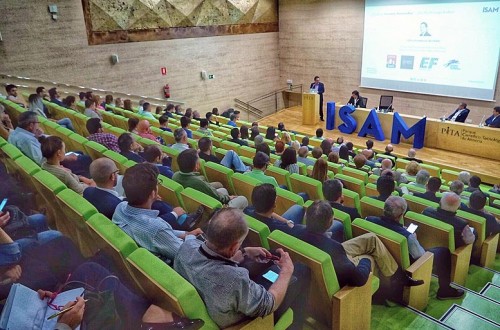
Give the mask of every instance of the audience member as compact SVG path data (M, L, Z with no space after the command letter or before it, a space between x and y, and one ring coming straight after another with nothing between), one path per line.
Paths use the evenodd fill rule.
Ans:
M419 244L416 233L410 233L400 222L407 209L407 203L402 197L396 196L391 196L386 201L384 205L384 215L381 217L368 216L367 220L389 229L402 235L407 238L409 254L411 263L415 261L425 254L425 249ZM464 291L460 289L456 289L450 286L451 278L451 255L449 249L445 247L434 247L428 250L434 254L433 265L433 273L438 276L439 284L439 288L436 295L438 299L455 299L463 296Z
M454 180L456 181L451 182L449 186L451 192L455 193L458 196L463 200L468 201L469 199L469 197L462 194L464 190L464 183L458 180ZM464 209L466 208L466 204L462 202L461 203L460 209Z
M247 172L244 174L260 181L261 182L273 185L274 187L278 187L278 184L276 180L273 176L269 176L265 174L265 172L269 166L270 160L269 156L262 152L257 151L253 159L253 167L252 171Z
M112 106L113 106L113 96L109 94L105 96L105 101L101 103L101 106L107 111L111 111L106 108L107 105Z
M256 142L255 150L256 148L256 152L260 152L259 151L264 153L268 156L270 157L271 153L271 151L269 145L267 143L263 143L257 144ZM260 137L262 137L261 135ZM256 139L257 141L257 138Z
M163 131L172 132L172 131L168 126L168 124L169 116L165 114L161 116L160 116L158 120L159 120L159 124L160 126L159 128Z
M183 112L181 105L177 104L179 105L175 105L174 110L175 110L175 114L182 116L183 115L182 110Z
M187 108L184 114L184 116L191 120L192 118L192 112L193 112L192 108Z
M230 118L230 119L227 124L228 125L236 128L237 127L236 120L237 122L237 117L234 113L232 114L231 114L229 118Z
M219 158L212 154L212 143L211 139L207 137L204 137L198 140L199 157L207 162L212 162L220 164L237 172L243 173L248 171L249 167L245 165L237 153L232 150L228 150L227 152L221 160Z
M240 138L246 142L249 138L249 129L246 125L242 125L240 128Z
M307 146L303 146L299 148L298 153L297 161L303 163L307 166L313 166L315 162L314 160L307 158L307 156L309 152L309 150Z
M192 132L189 128L190 123L191 121L188 117L184 116L182 117L181 117L180 121L182 129L186 132L188 138L192 138Z
M124 156L128 159L136 162L141 163L145 161L139 154L143 148L133 138L132 134L128 133L122 133L118 139L118 145L120 149L120 154Z
M200 114L198 110L194 110L193 112L192 119L198 121L200 121L201 117L200 119Z
M49 118L49 112L43 102L44 99L47 95L46 91L44 87L38 87L36 90L36 94L31 94L28 99L29 103L28 111L33 111L39 115L45 118ZM59 120L51 119L50 120L70 130L74 131L74 128L72 122L69 118L64 118Z
M187 149L189 149L188 140L188 136L186 132L183 128L176 128L174 132L174 138L176 143L171 145L171 149L172 148L181 152Z
M125 99L124 102L123 109L130 111L133 111L132 105L132 101L128 99Z
M11 101L24 108L28 107L27 106L26 102L22 96L23 95L18 95L17 85L9 84L6 87L7 96L7 100Z
M220 126L220 124L217 120L214 114L210 112L207 112L206 114L206 118L209 122L209 124L213 125ZM212 121L213 120L215 121Z
M328 154L328 159L327 157L328 162L334 163L335 164L339 164L340 160L339 154L337 152L333 152L333 151Z
M270 252L260 247L247 247L240 249L241 245L248 233L248 227L241 211L229 208L220 210L209 223L206 235L207 240L204 244L198 240L191 240L182 245L176 257L174 265L175 270L195 287L200 294L207 307L210 317L223 329L248 318L263 317L274 312L274 319L278 320L288 308L292 308L294 312L293 323L291 329L300 329L304 320L307 301L308 284L310 280L310 271L301 265L294 265L288 254L281 249L276 249L280 259L274 262L278 268L279 276L273 284L265 282L264 286L254 282L251 278L260 278L266 270L259 274L250 274L243 263L245 259L259 263L265 262L267 257L271 256ZM293 274L298 279L293 283L289 282Z
M316 159L318 159L322 157L323 153L322 149L319 147L314 147L311 153L312 157Z
M340 159L345 160L343 161L349 162L350 160L349 150L348 150L347 146L343 145L341 145L339 149L339 155Z
M98 95L93 95L92 99L95 105L95 109L98 110L105 111L104 107L101 104L101 97Z
M298 152L300 148L301 147L299 142L297 140L293 140L290 144L291 147L298 153Z
M260 135L260 131L259 131L258 127L254 126L252 126L250 130L250 140L255 142L256 146L257 145L256 138L259 137L262 139L261 143L263 142L263 137Z
M275 162L274 166L276 166L286 170L291 174L295 173L299 173L299 167L297 163L297 155L294 149L290 147L286 149L285 149L280 159Z
M14 130L10 116L5 112L5 108L1 103L0 105L0 136L5 137L3 138L8 139L8 137L11 131Z
M77 110L76 107L75 102L76 104L76 99L73 95L69 95L67 96L62 101L62 102L65 108L73 110Z
M365 165L367 162L367 161L366 157L362 154L357 154L353 159L354 164L356 169L363 171L367 173L371 173L371 169L369 166Z
M417 187L424 188L425 188L428 181L430 179L430 175L428 171L422 169L418 171L415 177L415 182L411 182L408 184L413 185Z
M304 146L308 148L308 149L312 149L311 148L309 145L310 140L309 137L305 136L302 139L301 147L302 146Z
M344 201L343 190L343 185L341 181L337 179L331 179L324 182L322 189L325 200L329 202L332 207L346 213L350 216L352 222L357 218L361 218L360 214L356 208L343 205Z
M365 144L366 144L366 148L369 150L373 150L372 149L374 145L374 142L373 141L369 139L370 140L367 140Z
M471 175L469 182L469 186L464 190L467 192L472 192L480 190L480 186L482 182L480 177L475 175L473 175L472 177ZM485 193L487 197L489 195Z
M329 156L328 155L331 151L332 145L331 141L329 139L325 139L321 142L320 147L322 150L323 155Z
M413 195L417 197L424 198L431 201L438 203L440 202L440 198L435 194L440 191L439 190L441 185L441 181L442 180L437 177L432 177L427 181L426 186L426 192L424 193L414 192Z
M185 188L190 187L207 195L219 201L223 204L232 207L243 209L248 206L248 200L243 196L230 196L225 188L216 189L208 183L205 179L199 172L200 166L199 157L197 151L193 149L188 149L183 151L178 155L177 160L179 167L179 171L175 173L172 179L180 184Z
M406 160L413 161L414 161L418 163L422 163L422 160L415 158L416 156L416 150L412 148L408 150L408 157L403 158Z
M135 240L138 245L157 255L166 262L171 264L184 240L194 239L203 232L199 228L189 232L184 232L173 230L172 226L167 222L158 217L159 211L151 209L153 202L158 199L158 177L159 173L156 166L146 163L142 163L129 168L126 171L123 180L123 186L127 200L120 203L116 208L112 218L112 221L132 238Z
M137 126L137 134L141 137L159 143L164 142L159 138L152 134L150 122L148 120L142 119L144 120L140 120Z
M420 172L421 168L418 162L414 161L410 161L406 166L405 168L406 174L405 174L407 178L415 178L419 170Z
M379 196L375 197L376 196L371 196L371 197L385 202L389 196L393 195L392 194L395 190L395 184L394 177L391 175L381 175L377 180L377 185L376 183L378 194L379 192Z
M457 179L463 183L463 185L469 185L470 178L471 176L469 172L465 171L461 171L458 175Z
M212 110L212 114L216 116L220 115L219 114L219 111L217 107L214 107Z
M323 139L323 135L324 133L322 128L318 128L317 130L316 128L315 136L314 138L322 140Z
M98 118L102 120L102 116L98 110L96 109L95 102L92 100L86 100L85 103L85 109L83 114L88 117L93 118Z
M98 118L91 118L87 120L86 125L87 130L90 134L87 138L88 140L96 142L106 147L106 148L119 153L120 149L118 145L118 140L116 136L112 134L108 133L104 133L101 123L101 120Z
M375 153L373 150L369 149L363 149L361 153L366 159L366 165L370 167L370 170L374 168L376 165L374 161L373 161L375 154Z
M273 126L269 126L266 131L265 139L266 139L274 141L277 135L276 136L275 128Z
M145 118L150 118L148 119L156 120L155 116L151 113L151 104L147 102L144 102L142 106L143 107L142 111L138 112L140 113L138 114Z
M139 123L139 119L134 117L133 118L129 118L127 123L128 125L128 132L136 134L138 134L137 127Z
M122 98L119 97L115 99L115 107L122 108L124 107L124 103L122 99Z
M283 122L279 122L277 128L278 130L283 132L284 131L286 132L287 130L285 128L285 124Z
M315 163L312 170L311 177L312 178L317 180L323 183L324 182L329 179L328 178L328 166L327 161L322 158L319 158Z
M208 129L209 125L209 121L206 119L200 119L199 122L199 127L197 130L197 131L205 136L213 136L212 132Z
M460 197L454 193L450 192L445 192L441 198L440 205L437 209L430 207L426 208L422 213L428 216L452 225L454 227L455 247L458 248L465 245L474 243L477 233L473 233L465 220L457 216L456 213L461 204Z
M287 146L291 146L292 139L289 133L285 131L281 133L281 141Z
M172 179L173 172L169 166L163 165L162 160L164 156L159 146L157 145L147 145L144 149L142 156L145 160L147 162L154 165L158 168L160 174L165 176Z
M373 170L373 174L380 176L383 171L386 170L391 170L393 166L391 159L385 158L386 159L382 159L380 168L374 168Z
M275 151L274 153L279 156L281 156L283 153L285 149L285 145L283 141L276 141L275 146Z
M168 103L164 111L164 115L165 115L170 118L174 118L173 113L175 109L175 105L171 103Z
M61 161L65 160L65 145L61 138L57 136L50 136L42 140L41 149L42 154L46 159L41 166L42 168L56 177L70 189L80 194L89 186L95 186L94 181L83 176L78 176L72 173L70 169L68 169L61 165Z
M239 146L248 146L248 142L245 141L241 139L240 130L236 127L234 127L230 132L232 139L228 141L241 145Z
M487 198L488 198L486 194L480 190L476 190L470 195L469 202L469 207L465 208L465 211L484 217L486 220L486 238L491 235L494 235L500 232L500 222L496 220L495 216L485 210L484 208L487 202Z
M348 151L350 157L353 158L357 155L356 154L353 149L354 147L353 143L351 142L347 142L345 145Z

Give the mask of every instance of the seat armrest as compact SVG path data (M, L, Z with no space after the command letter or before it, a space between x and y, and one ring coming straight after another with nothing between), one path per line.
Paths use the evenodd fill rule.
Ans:
M472 244L468 244L456 249L451 255L452 257L452 278L451 276L452 281L460 285L465 285L465 281L467 276L471 257L472 249Z
M274 318L273 313L270 314L264 317L259 317L251 320L247 320L224 329L231 330L254 330L269 329L273 329L274 327Z
M406 269L412 278L424 280L424 284L416 287L405 287L404 291L403 300L410 306L419 310L423 311L427 306L429 298L429 294L433 263L434 255L430 252L425 252L422 256Z

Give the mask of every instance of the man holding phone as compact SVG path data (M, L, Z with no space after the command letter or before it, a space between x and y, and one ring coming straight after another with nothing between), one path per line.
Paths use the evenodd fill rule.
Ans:
M385 201L384 208L384 215L381 217L369 216L365 220L372 222L403 235L407 238L410 260L412 263L424 254L425 250L418 241L416 232L419 228L414 224L410 224L406 229L400 222L401 218L405 213L407 208L407 204L404 198L397 196L391 196ZM433 273L437 275L439 280L439 288L437 292L437 299L443 300L446 299L457 299L464 295L464 290L454 288L450 286L451 278L451 255L449 249L444 247L435 247L428 250L434 254L433 265Z
M174 262L174 269L196 287L206 305L211 318L222 328L228 327L248 318L263 317L273 313L275 322L290 306L294 313L294 323L290 329L300 329L304 320L304 307L308 303L303 299L296 299L301 295L306 298L307 286L310 281L310 271L302 265L294 265L288 253L281 249L277 249L278 256L274 256L268 251L261 247L246 247L241 250L241 245L248 233L248 226L241 211L233 208L224 208L216 213L211 220L205 233L207 241L193 240L186 241L180 248ZM267 270L262 274L269 285L269 289L251 280L254 278L242 264L245 260L261 263L268 263L271 258L274 265L269 269L274 271L278 276ZM294 283L290 283L295 274L297 279Z

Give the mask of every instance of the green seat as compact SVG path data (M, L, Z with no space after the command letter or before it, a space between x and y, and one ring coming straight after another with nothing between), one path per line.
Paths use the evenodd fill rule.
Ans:
M324 199L322 188L322 183L319 181L299 174L295 173L290 175L291 191L296 193L300 193L304 192L308 194L310 200L319 200Z
M169 178L159 174L158 192L163 201L164 201L175 207L179 206L185 208L184 202L181 193L184 188L180 184L173 180Z
M408 190L413 193L415 192L420 193L424 193L426 192L426 188L423 188L415 185L409 184L400 184L400 187L407 187Z
M239 173L234 173L232 177L233 184L235 191L236 195L246 197L251 205L251 200L252 194L254 187L258 186L262 184L262 182L256 179L246 175Z
M399 169L403 169L403 171L410 162L409 160L404 159L400 157L396 159L396 168Z
M103 157L104 151L105 153L108 149L104 146L96 142L92 141L87 141L84 145L86 153L87 154L94 160Z
M357 192L344 188L343 191L344 201L344 205L351 207L353 207L357 209L359 213L361 213L360 198L359 194Z
M8 141L4 138L0 136L0 147L2 147L8 143Z
M307 166L306 164L301 162L297 162L297 164L299 168L299 173L303 175L307 176L308 172L307 174Z
M59 206L64 217L56 221L57 228L72 239L77 245L84 256L87 257L94 255L98 250L94 243L90 232L86 222L90 217L98 212L95 207L86 200L83 197L72 190L68 189L64 189L56 195L56 199Z
M29 158L23 155L15 160L14 161L18 168L18 173L20 174L23 181L25 183L29 186L33 186L32 176L38 172L42 171L41 170L40 166L33 161Z
M360 199L361 208L361 216L362 218L366 218L368 216L375 216L379 217L383 215L384 206L384 202L374 198L366 196L365 196Z
M457 180L459 172L457 171L452 170L448 169L442 169L441 172L441 178L447 182Z
M275 189L277 194L276 201L276 205L275 212L278 214L282 214L286 212L289 208L295 205L303 205L304 201L302 197L288 190L279 187Z
M419 310L424 310L427 306L429 298L429 292L432 273L433 257L433 253L427 252L412 264L410 262L410 258L408 244L406 237L394 231L360 218L354 220L352 224L354 237L369 233L374 233L383 243L392 256L402 269L407 271L413 278L424 280L424 284L419 286L405 288L405 293L402 297L408 305Z
M172 160L171 165L172 171L178 171L179 169L177 161L177 157L180 153L179 151L170 147L166 146L160 146L162 151L168 155Z
M435 166L427 164L420 164L421 168L428 171L431 177L436 177L440 178L441 176L441 169L437 166Z
M86 143L90 141L78 134L73 134L68 136L67 141L68 139L68 143L66 145L66 151L77 151L84 152L86 151L85 146Z
M208 182L220 182L228 191L230 195L236 195L233 185L232 178L234 171L222 165L212 162L206 162L204 165L205 176L206 176Z
M205 220L201 222L199 226L202 227L203 223L209 220L209 216L217 209L222 207L221 202L214 198L196 190L189 187L184 189L181 193L182 199L184 203L184 208L187 212L191 213L196 211L200 205L204 207L204 214L203 218Z
M328 169L332 171L335 174L333 175L342 174L343 172L343 166L340 164L333 163L331 162L327 162L328 164Z
M365 190L366 196L378 196L379 194L377 190L376 183L367 183L365 186Z
M247 146L240 146L238 154L241 156L243 156L254 159L252 158L255 156L256 150L257 149Z
M307 266L311 271L311 281L309 296L309 306L304 306L312 317L324 327L334 329L366 329L370 327L371 314L372 276L370 277L365 285L361 287L350 287L340 288L330 255L323 251L297 238L275 229L268 237L269 244L271 249L282 248L290 254L291 259L295 262L300 262ZM349 316L348 304L353 304L350 306L365 306L367 308L357 309L356 317Z
M161 260L148 251L142 248L138 248L128 256L127 261L130 263L134 278L141 288L144 296L157 305L162 306L168 306L170 311L179 315L194 319L201 319L205 322L204 329L219 329L210 317L205 306L196 289L186 280L174 270Z
M268 226L262 222L250 216L245 215L245 219L249 227L249 232L243 244L245 246L253 247L254 246L259 247L263 247L269 250L269 244L267 238L270 233Z
M23 156L23 154L17 147L13 145L8 143L9 144L6 144L1 147L2 153L6 155L7 157L13 161Z
M110 150L106 150L103 154L103 156L108 158L112 160L115 164L119 170L122 176L127 168L125 165L127 163L128 159L124 156L114 151Z
M361 180L364 184L368 183L368 173L364 171L352 168L346 167L345 166L342 170L342 174L354 178Z
M369 183L367 184L371 183L376 184L377 180L378 180L379 176L374 174L370 174L372 175L369 175L368 180ZM368 193L367 191L367 195L369 195Z
M283 185L289 188L290 189L291 188L290 179L290 172L286 170L276 166L268 166L266 171L266 175L271 176L275 178L278 184L278 185L283 186Z
M343 173L344 174L339 174L335 176L335 178L341 180L343 183L344 187L348 189L358 193L360 197L362 197L366 195L365 188L365 182L367 182L368 175L366 178L366 181L361 180L347 175L345 173L348 168L344 166Z
M419 213L421 213L428 207L438 208L439 204L423 198L407 194L404 194L403 197L407 202L409 210Z

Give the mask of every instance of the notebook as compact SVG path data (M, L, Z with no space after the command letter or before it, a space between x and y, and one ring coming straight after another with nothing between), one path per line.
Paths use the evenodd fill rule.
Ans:
M0 316L0 329L32 329L53 330L57 322L57 317L47 321L48 317L58 312L50 308L47 304L47 299L41 300L37 292L27 287L20 284L13 284L11 288L3 310ZM75 301L77 297L83 293L84 288L75 289L59 293L52 303L55 305L62 306L71 301Z

